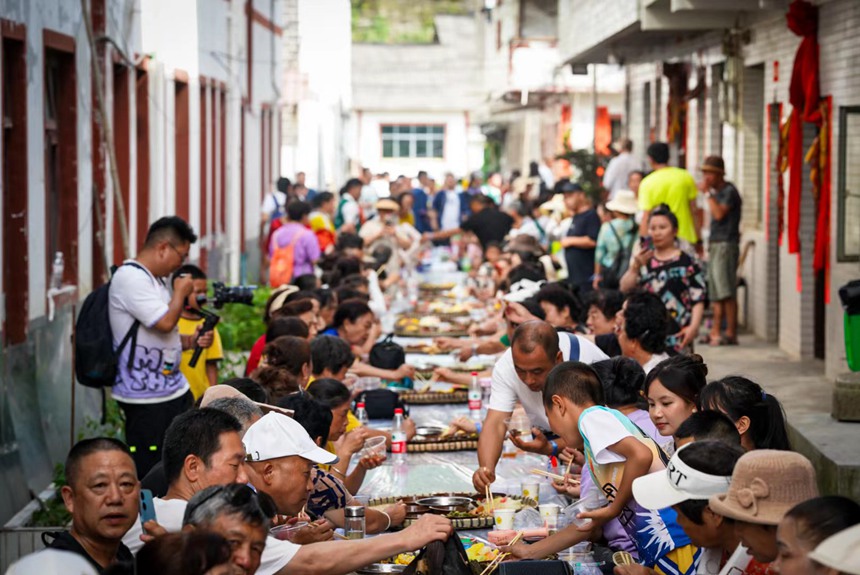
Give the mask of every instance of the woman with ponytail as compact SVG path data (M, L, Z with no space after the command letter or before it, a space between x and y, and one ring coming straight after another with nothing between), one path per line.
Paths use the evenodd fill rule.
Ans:
M741 436L741 443L744 450L763 449L791 450L786 427L785 416L780 402L773 396L767 393L757 384L746 378L738 376L729 376L709 384L701 391L701 408L719 411L725 414L733 421Z

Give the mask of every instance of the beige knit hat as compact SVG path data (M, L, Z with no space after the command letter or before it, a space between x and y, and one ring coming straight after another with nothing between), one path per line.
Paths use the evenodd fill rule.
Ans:
M708 504L714 512L729 518L746 522L765 525L777 525L789 509L799 503L818 496L815 471L811 463L801 455L790 451L770 450L754 450L743 455L738 461L734 469L728 493L711 497Z

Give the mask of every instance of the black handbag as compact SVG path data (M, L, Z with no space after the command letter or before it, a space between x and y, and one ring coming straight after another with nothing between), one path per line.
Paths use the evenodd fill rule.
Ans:
M369 355L369 361L371 366L382 369L395 370L402 366L405 362L405 351L403 347L393 341L394 334L390 334L381 341L375 344L371 349Z
M362 392L356 399L356 404L363 402L369 419L392 419L396 408L404 409L404 414L408 414L408 406L402 401L397 393L387 389L377 389Z

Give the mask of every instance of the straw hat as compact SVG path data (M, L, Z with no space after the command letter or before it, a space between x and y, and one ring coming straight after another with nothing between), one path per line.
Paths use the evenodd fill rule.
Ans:
M856 525L831 536L823 541L808 555L809 559L840 572L855 575L860 575L860 525Z
M710 508L716 513L735 520L764 525L777 525L789 509L799 503L818 496L815 474L812 464L802 455L790 451L768 450L754 450L743 455L738 461L735 467L728 493L711 497L709 501Z
M606 209L610 211L630 215L635 215L638 210L638 205L634 191L628 190L619 190L616 194L614 198L606 203Z
M725 174L725 167L723 157L713 155L706 157L699 169L703 172L710 172L714 173Z
M398 211L400 208L399 204L394 200L390 199L381 199L376 203L375 207L377 211L381 211L385 210L392 211Z

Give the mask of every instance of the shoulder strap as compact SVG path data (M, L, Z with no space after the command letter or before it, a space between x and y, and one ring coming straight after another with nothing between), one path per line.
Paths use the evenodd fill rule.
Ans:
M567 333L571 346L568 361L579 361L580 357L581 349L579 340L576 335L571 333Z

